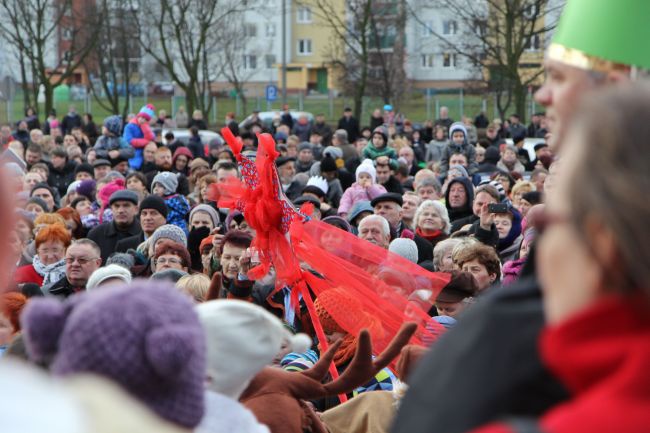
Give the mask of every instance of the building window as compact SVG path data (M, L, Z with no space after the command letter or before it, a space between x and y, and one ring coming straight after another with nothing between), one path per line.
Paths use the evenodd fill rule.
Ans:
M64 27L62 31L62 40L67 41L72 40L73 38L73 30L69 28L65 27Z
M428 36L433 35L433 22L431 21L426 21L421 23L421 36Z
M456 59L456 54L448 53L443 53L443 67L448 68L454 68L456 67L457 57Z
M312 21L312 16L311 9L306 6L302 6L298 8L297 15L297 23L301 23L302 24L307 23L311 23Z
M68 50L67 50L63 52L62 57L63 62L68 63L72 62L73 59L72 52Z
M447 20L443 21L443 34L446 35L455 35L457 32L457 22L454 20Z
M257 57L254 55L244 55L243 58L243 65L244 69L252 70L257 69Z
M538 51L540 48L540 36L538 35L532 35L530 39L529 43L526 47L527 52L528 51Z
M244 36L251 37L255 37L257 34L257 28L255 24L250 23L246 23L245 25L244 23Z
M433 68L434 66L434 60L435 56L432 54L422 54L421 57L421 67L424 68Z
M267 23L265 27L266 31L265 30L266 37L274 37L276 34L276 28L275 23Z
M298 55L311 55L312 53L312 43L311 39L300 39L298 42Z
M267 70L268 69L272 69L276 63L276 56L271 54L267 54L265 57L265 62Z

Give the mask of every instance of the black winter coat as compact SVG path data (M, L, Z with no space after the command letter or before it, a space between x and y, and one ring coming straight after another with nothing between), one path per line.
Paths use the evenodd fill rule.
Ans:
M434 432L457 433L466 432L490 422L509 417L537 417L569 396L557 380L544 368L540 360L537 343L544 322L540 287L534 276L528 276L509 286L492 290L479 300L436 344L434 350L429 351L409 380L410 387L400 406L391 433L423 433ZM523 273L530 273L530 268L525 268Z
M103 223L97 226L90 231L88 235L88 238L94 241L100 247L102 262L104 265L109 256L116 251L117 243L121 240L141 233L141 227L138 220L136 218L130 226L123 230L118 230L118 229L114 221Z
M68 161L65 166L60 169L56 169L49 163L49 170L50 170L47 182L50 186L57 189L61 198L67 193L67 189L69 185L73 182L75 177L74 172L76 166L76 162Z

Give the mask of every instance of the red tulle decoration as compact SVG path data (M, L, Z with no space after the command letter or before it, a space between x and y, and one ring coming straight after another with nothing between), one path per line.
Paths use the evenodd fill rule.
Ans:
M323 330L315 313L309 289L318 294L335 287L343 289L362 304L365 313L375 318L382 325L370 330L376 353L383 351L405 321L416 321L419 328L411 342L420 345L426 337L432 341L442 330L442 326L432 320L412 297L433 299L450 279L449 274L431 273L421 267L338 228L310 218L312 206L304 206L300 211L296 210L283 193L275 165L278 154L272 137L268 134L258 134L258 150L254 156L242 151L242 142L225 127L221 133L233 151L241 169L243 180L231 179L222 184L212 184L207 195L209 200L217 201L219 206L242 211L247 222L257 233L252 245L259 252L261 264L249 272L249 278L258 279L267 274L272 265L276 272L276 291L288 286L291 290L292 305L298 307L298 295L303 296L319 340L326 347ZM360 329L345 317L345 312L331 311L330 315L349 333L357 335ZM331 372L336 377L335 368Z

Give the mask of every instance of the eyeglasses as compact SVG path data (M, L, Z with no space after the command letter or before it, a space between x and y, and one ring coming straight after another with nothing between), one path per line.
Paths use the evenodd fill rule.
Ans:
M176 258L160 258L155 261L155 264L173 264L177 265L182 263L180 259Z
M99 257L90 258L84 257L66 257L65 260L66 264L70 265L76 262L83 266L91 261L99 259Z

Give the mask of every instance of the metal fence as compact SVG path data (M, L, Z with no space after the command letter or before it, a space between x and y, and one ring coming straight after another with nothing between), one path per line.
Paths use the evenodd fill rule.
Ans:
M474 117L482 111L491 119L498 117L495 95L488 93L468 93L462 89L442 91L432 89L409 93L397 109L414 123L419 123L437 118L441 106L446 106L452 119L459 120L464 116ZM246 108L241 98L231 96L213 97L212 110L203 114L212 128L222 125L226 112L235 112L238 119L242 119L253 110L268 111L276 111L281 109L281 101L268 102L263 92L247 94ZM342 115L344 108L353 104L352 97L336 96L331 91L329 95L306 95L302 93L289 94L287 102L291 109L310 112L314 114L324 114L330 123L335 123ZM97 123L111 113L99 104L93 96L85 94L80 96L76 95L67 100L55 100L55 107L60 119L68 110L69 105L74 104L78 112L91 112ZM164 109L172 117L180 106L185 106L185 98L181 96L146 95L132 96L128 100L129 112L136 112L147 103L152 103L157 110ZM24 105L21 91L17 90L11 97L0 100L0 123L14 124L24 117ZM360 122L362 126L368 124L373 110L385 106L381 98L365 97L363 101L363 107ZM531 95L528 95L526 118L538 109ZM43 103L38 105L41 119L45 118ZM121 104L128 101L122 99Z

